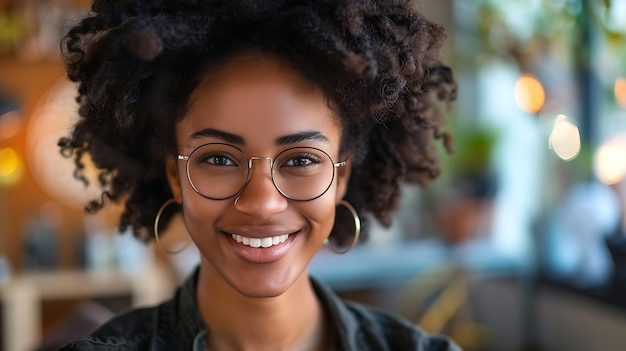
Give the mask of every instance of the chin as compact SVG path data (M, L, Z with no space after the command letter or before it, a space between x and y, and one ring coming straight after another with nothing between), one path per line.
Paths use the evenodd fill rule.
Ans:
M248 298L275 298L280 296L284 294L286 290L287 289L257 289L252 291L248 290L238 290L240 294Z
M271 298L281 296L290 289L299 277L269 276L256 276L239 279L235 281L231 281L231 286L241 294L244 296L252 298Z
M245 286L234 286L235 289L242 295L246 297L253 298L271 298L278 297L282 295L289 289L289 285L279 285L265 284L261 284L254 286L249 284L245 284Z

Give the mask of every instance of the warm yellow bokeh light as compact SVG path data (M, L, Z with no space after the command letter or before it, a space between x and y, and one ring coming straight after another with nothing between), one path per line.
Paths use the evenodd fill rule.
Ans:
M553 149L557 156L566 161L569 161L573 159L580 153L581 147L581 141L579 129L575 124L568 120L567 116L563 115L557 115L554 126L549 138L549 145L551 149Z
M614 92L616 101L621 107L626 108L626 78L621 78L621 77L616 79L614 88Z
M515 100L518 106L523 110L529 113L538 113L543 108L545 101L545 92L543 86L535 76L528 74L523 74L515 85Z
M596 152L594 162L595 172L599 180L608 185L615 184L623 180L626 175L626 135L622 135L608 140L601 145Z
M16 183L21 176L21 162L16 152L11 148L6 148L0 149L0 186L8 185L12 185Z
M5 148L0 150L0 177L8 177L16 171L18 167L18 158L16 152L11 148Z

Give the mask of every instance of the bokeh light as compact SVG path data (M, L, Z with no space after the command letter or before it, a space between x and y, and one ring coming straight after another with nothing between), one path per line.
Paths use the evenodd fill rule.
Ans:
M43 190L57 201L69 206L82 207L89 201L100 198L101 190L98 184L98 172L88 155L83 156L84 166L81 173L89 180L89 187L74 177L75 165L73 159L62 156L57 144L60 138L67 136L77 118L77 105L74 99L76 92L76 86L63 78L50 88L40 99L37 103L26 127L26 160L36 182L41 186Z
M596 175L600 181L608 185L616 184L623 180L626 174L626 134L620 134L602 143L596 152L594 159L594 166Z
M0 186L9 186L14 184L18 182L21 176L22 172L21 160L20 160L18 155L13 148L8 147L0 149Z
M569 120L567 116L561 114L557 116L551 133L549 139L549 147L555 152L557 156L566 161L569 161L575 158L580 153L581 147L581 141L579 129L574 123Z
M540 81L534 76L530 74L523 74L517 82L514 89L516 102L519 107L526 112L536 114L543 108L545 101L545 91Z
M621 78L621 77L616 79L614 87L614 93L617 104L626 109L626 78Z

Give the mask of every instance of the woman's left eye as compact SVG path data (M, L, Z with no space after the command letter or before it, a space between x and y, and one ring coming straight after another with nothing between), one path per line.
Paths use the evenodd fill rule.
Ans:
M299 157L297 158L293 158L289 160L288 161L286 165L289 166L293 166L300 167L309 165L313 163L314 161L309 158L305 157Z
M291 167L305 167L314 165L319 163L320 159L314 155L302 155L300 156L296 156L288 158L283 164L284 166Z

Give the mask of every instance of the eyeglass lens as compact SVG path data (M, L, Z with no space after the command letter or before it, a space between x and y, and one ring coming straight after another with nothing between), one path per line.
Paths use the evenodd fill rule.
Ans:
M232 145L217 143L211 143L199 147L191 153L187 162L187 169L189 181L196 192L205 197L217 200L229 198L240 192L248 180L251 167L256 166L266 165L266 162L250 161L243 151ZM275 187L286 197L293 200L305 201L314 199L324 194L330 186L334 177L334 164L329 155L320 149L308 147L296 147L284 150L273 159L271 173Z

